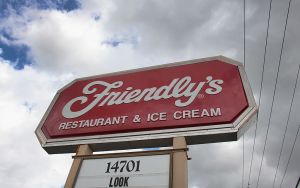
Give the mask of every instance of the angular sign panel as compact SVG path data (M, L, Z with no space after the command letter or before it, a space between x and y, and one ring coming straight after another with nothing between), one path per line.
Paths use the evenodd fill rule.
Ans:
M189 144L236 140L241 129L257 111L252 92L241 64L225 57L219 56L210 58L201 59L129 71L78 79L72 82L60 90L55 97L36 131L39 140L48 153L74 152L77 144L91 144L94 150L104 150L146 147L167 146L171 144L170 139L175 136L186 136Z

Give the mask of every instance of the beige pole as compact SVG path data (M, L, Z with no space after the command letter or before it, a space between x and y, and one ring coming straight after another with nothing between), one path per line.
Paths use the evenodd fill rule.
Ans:
M186 188L188 187L188 183L187 164L187 154L186 150L181 150L183 151L174 152L173 155L173 171L172 184L172 188ZM173 148L176 149L186 149L187 147L185 137L176 137L174 138L173 139Z
M74 158L73 161L71 168L69 173L65 184L65 188L73 188L75 185L76 176L77 176L80 165L82 161L82 158ZM81 155L91 155L93 152L89 145L79 145L76 154L76 156Z

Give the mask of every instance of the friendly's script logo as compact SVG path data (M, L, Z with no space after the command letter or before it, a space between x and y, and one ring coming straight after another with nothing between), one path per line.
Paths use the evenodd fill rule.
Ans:
M62 115L66 118L75 118L80 116L88 112L92 109L97 106L99 107L107 105L107 106L124 104L135 103L142 101L162 100L163 99L176 98L175 106L179 107L183 107L187 106L192 103L206 85L208 85L204 92L210 95L214 95L220 93L222 89L221 85L225 82L220 79L215 79L211 76L207 76L205 81L202 81L198 83L192 82L191 76L185 76L187 77L173 79L169 85L164 85L164 86L141 89L135 89L132 87L127 87L125 91L121 92L117 92L112 90L119 88L123 85L123 81L118 81L110 83L103 81L94 81L88 84L83 88L82 92L83 96L76 97L67 102L62 111ZM73 104L78 102L84 107L76 112L71 110ZM87 96L93 94L94 99L89 101ZM94 86L104 86L103 91Z

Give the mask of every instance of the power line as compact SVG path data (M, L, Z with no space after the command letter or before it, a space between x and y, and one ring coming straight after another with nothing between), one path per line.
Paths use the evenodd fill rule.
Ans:
M280 152L277 164L275 175L273 182L273 183L272 187L274 188L275 182L276 179L279 166L281 157L284 144L287 131L290 119L291 112L293 105L294 98L296 89L297 87L297 83L299 75L300 65L299 66L297 74L295 83L294 87L293 92L291 103L289 109L288 116L286 124L285 130L282 141Z
M242 181L242 188L244 187L244 168L245 164L244 166L245 156L244 152L245 154L244 149L244 134L243 136L243 168Z
M300 125L298 125L298 129L293 143L292 149L290 153L288 161L286 165L283 177L280 184L280 188L282 187L282 184L286 175L287 170L290 162L291 157L293 153L297 139L300 127Z
M245 37L246 33L246 0L242 1L244 2L243 5L244 10L243 11L243 21L244 25L242 26L244 26L243 31L243 56L244 54L243 58L244 57L243 61L244 59L244 66L246 70L246 60L245 62L246 56L246 41Z
M295 188L297 188L300 182L300 177L299 177Z
M245 33L246 33L245 28L246 30L246 17L245 19L246 12L245 14L246 10L246 0L244 0L243 3L243 21L244 25L243 36L243 56L245 72L246 72L246 48L245 50L246 46ZM242 188L244 188L244 180L245 172L244 174L245 162L245 153L244 149L245 145L244 142L244 134L243 136L243 164L242 171L243 169L242 176Z
M279 62L276 75L275 85L273 93L272 101L271 105L271 109L269 117L268 122L267 130L265 139L263 151L262 158L260 165L256 187L257 188L259 184L260 176L265 153L266 145L268 139L268 135L270 126L270 122L273 112L272 114L273 109L275 96L277 88L278 77L281 64L282 55L283 51L284 44L285 42L286 30L289 16L291 0L289 0L288 8L286 17L284 30L280 53Z
M266 55L268 43L269 33L270 20L271 16L272 4L272 0L270 0L269 3L268 19L267 23L266 40L265 38L264 54L263 65L262 70L260 87L259 98L258 107L260 106L261 100L261 96L263 85L264 75L266 60ZM257 116L257 120L255 126L254 138L252 150L250 166L248 180L248 188L250 187L250 183L252 170L253 161L255 145L256 143L257 129L259 117L260 112L259 114L258 112Z

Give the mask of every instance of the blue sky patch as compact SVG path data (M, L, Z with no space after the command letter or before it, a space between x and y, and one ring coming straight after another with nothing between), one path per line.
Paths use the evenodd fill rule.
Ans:
M14 10L17 14L21 12L23 7L32 7L40 9L55 9L65 11L71 11L80 8L80 3L76 0L0 0L0 17L4 17L9 16L10 11Z
M27 101L26 100L23 104L28 110L30 113L32 110L35 106L34 104Z
M0 47L2 52L0 55L0 57L11 62L15 69L19 70L23 69L25 65L31 65L32 63L29 59L27 55L29 49L27 46L23 45L8 45L0 41Z
M155 148L144 148L144 150L149 151L161 150L159 149L161 148L157 147Z
M108 45L113 47L117 47L122 43L124 43L124 41L115 39L110 39L103 41L102 44Z
M130 44L134 46L136 46L138 43L138 37L136 35L128 34L124 34L120 35L115 35L112 37L106 40L102 41L102 43L100 44L108 45L112 47L117 47L121 44Z
M64 11L71 11L80 8L80 3L76 0L0 0L0 21L11 15L11 13L22 15L22 9L26 8L49 9L54 9ZM0 56L1 58L9 61L14 68L19 70L23 69L25 65L31 65L32 63L28 57L28 53L30 49L28 46L20 44L15 44L16 39L14 37L6 28L0 28L0 47L1 51ZM3 39L1 42L1 38Z
M1 42L1 38L3 37L7 40L12 41L16 40L10 33L10 31L6 28L0 28L0 36L2 36L0 39L0 44Z
M96 21L100 20L101 16L100 18L100 15L94 15L94 20Z

